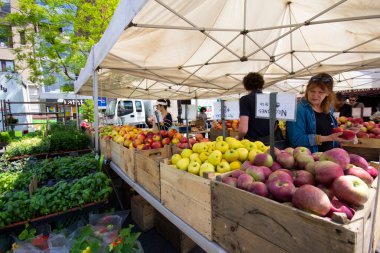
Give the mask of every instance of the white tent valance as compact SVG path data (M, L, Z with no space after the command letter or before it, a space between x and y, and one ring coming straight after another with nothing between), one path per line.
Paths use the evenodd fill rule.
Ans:
M218 97L245 92L241 83L243 76L252 71L262 73L266 80L266 87L271 90L300 92L308 77L321 71L333 74L376 68L380 68L380 0L295 0L291 1L271 0L195 0L191 1L179 0L153 0L145 1L121 0L112 20L103 37L93 48L86 65L75 84L75 93L88 95L92 93L92 83L91 76L95 68L100 68L99 83L99 94L105 96L155 99L160 97L178 99L195 97L199 98ZM354 88L353 82L337 80L337 90L341 89Z

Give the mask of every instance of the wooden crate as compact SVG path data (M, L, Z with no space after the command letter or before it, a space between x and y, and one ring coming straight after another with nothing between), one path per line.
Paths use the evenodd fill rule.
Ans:
M155 224L155 217L156 213L154 208L142 197L140 195L136 195L132 197L131 202L131 206L132 218L135 223L139 226L141 230L145 232L146 231L153 228Z
M173 156L175 154L182 154L180 153L184 150L180 148L173 144L172 147L172 152Z
M136 153L135 149L130 149L123 146L121 149L122 150L123 170L124 170L126 174L131 180L136 181L135 164L135 153Z
M113 162L119 167L123 169L124 167L122 149L123 145L117 143L112 140L110 141L111 157L111 161Z
M160 213L156 212L155 223L155 227L159 234L161 234L165 239L169 241L176 250L177 252L182 253L186 253L193 249L196 245L194 242L173 224L162 215Z
M369 252L372 225L375 216L380 216L375 212L376 188L370 188L370 197L364 207L357 211L350 223L344 225L329 221L323 218L277 202L247 192L216 181L212 181L212 207L213 239L229 252L248 252L252 253L259 252L304 253L311 252L338 253L365 253Z
M99 139L99 143L100 151L101 155L104 155L104 158L108 160L111 159L111 155L110 140L106 140L102 138Z
M210 178L214 178L213 173L207 175L208 178L203 178L181 170L179 170L169 164L169 160L166 160L160 164L161 184L161 201L163 205L196 230L211 241L212 236L211 217L211 197Z
M342 146L347 152L359 155L366 159L368 161L377 161L379 160L380 152L380 146L376 139L359 139L359 143L358 144L348 143L342 144Z
M135 168L136 182L138 183L157 199L160 200L161 196L160 177L160 168L159 164L161 160L171 157L171 145L167 145L162 148L158 149L144 150L140 150L136 151L135 158Z

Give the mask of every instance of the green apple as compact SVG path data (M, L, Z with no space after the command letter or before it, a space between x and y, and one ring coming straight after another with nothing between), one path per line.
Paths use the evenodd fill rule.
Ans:
M250 151L248 155L248 160L252 162L253 162L254 159L257 154L257 151L254 149Z
M181 153L181 157L185 158L189 158L190 156L193 152L191 149L184 149Z
M219 136L216 138L216 142L223 141L223 136Z
M238 160L242 162L246 161L248 157L249 151L245 148L241 147L243 148L238 148L236 151L238 152L239 156Z
M187 158L181 158L176 164L176 166L178 169L186 171L190 163L190 159L186 157Z
M215 146L215 149L220 151L221 153L225 153L229 148L229 144L228 146L227 142L223 141L218 141Z
M217 169L216 169L218 173L223 173L227 172L231 170L230 164L227 162L221 162L218 166L217 164Z
M208 162L203 163L200 167L199 176L203 177L203 172L215 172L215 168L214 165L213 165Z
M192 153L189 158L191 162L192 161L196 159L199 158L199 154L197 153Z
M231 162L235 161L239 159L239 154L237 150L233 149L230 149L228 150L224 153L223 158L227 160L226 161L230 163Z
M200 165L201 167L200 163L199 163L195 161L191 161L189 165L187 170L189 170L187 171L193 174L198 175L200 170Z
M209 163L215 166L219 164L221 162L222 158L222 152L218 150L216 150L212 152L209 156L207 160Z
M241 168L242 163L239 161L233 161L235 162L230 163L231 170L236 170Z
M175 165L176 165L178 161L182 158L180 154L174 154L171 159L171 163Z
M207 160L210 154L209 152L203 152L199 155L199 158L201 161L202 162L208 161Z

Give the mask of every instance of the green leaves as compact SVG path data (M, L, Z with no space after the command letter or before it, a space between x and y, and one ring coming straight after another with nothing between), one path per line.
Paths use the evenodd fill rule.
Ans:
M82 110L83 118L88 120L88 122L94 122L94 101L90 99L88 100L86 100L82 105Z
M43 0L38 4L31 0L19 0L19 12L8 14L6 18L7 22L20 31L25 31L26 37L26 45L15 50L17 62L16 66L20 71L27 68L31 70L30 81L44 85L52 85L56 80L57 75L63 77L65 84L73 84L75 78L79 75L80 69L84 67L86 60L92 46L99 41L109 22L117 6L119 0L99 0L95 1L79 0L70 0L66 1L56 0Z

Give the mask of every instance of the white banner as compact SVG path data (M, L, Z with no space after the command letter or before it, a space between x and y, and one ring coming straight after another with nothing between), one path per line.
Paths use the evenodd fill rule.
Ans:
M276 119L294 121L296 118L296 93L278 93L276 99ZM270 102L269 98L269 94L259 93L261 94L256 94L256 118L269 118L270 109L269 106Z

